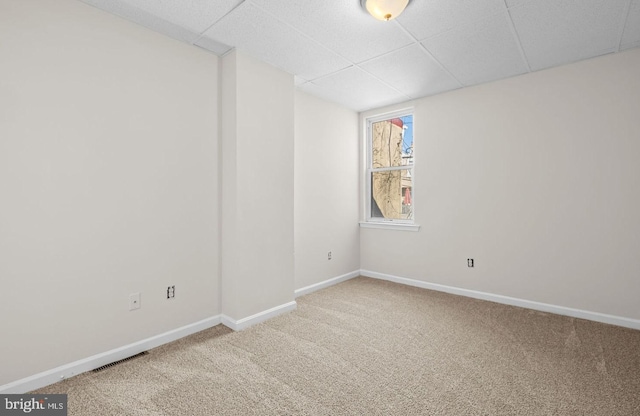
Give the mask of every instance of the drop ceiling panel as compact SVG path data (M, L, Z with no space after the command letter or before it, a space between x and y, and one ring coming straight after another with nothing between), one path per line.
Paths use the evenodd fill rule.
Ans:
M419 45L415 44L359 65L361 68L386 82L404 94L416 98L462 87L462 85L446 71Z
M403 14L399 16L396 20L418 40L423 40L438 34L470 23L494 14L498 11L505 10L504 0L431 0L427 1L421 0L413 0Z
M357 111L361 111L403 101L411 98L395 90L361 69L356 67L351 67L336 73L328 76L300 86L301 89L309 92L314 91L321 96L333 101L341 103Z
M271 0L252 0L252 3L309 36L352 62L356 63L379 56L398 48L408 45L413 42L412 38L393 22L382 22L374 19L360 7L360 0L333 0L311 1Z
M526 73L528 69L523 59L510 25L507 12L502 12L466 26L449 31L435 37L428 39L422 43L441 64L446 68L461 82L465 85L472 85Z
M236 47L240 50L294 75L296 85L308 92L342 104L356 110L364 110L461 87L495 80L621 50L640 46L640 0L412 0L404 13L392 22L380 22L368 15L360 6L359 0L80 0L174 38L201 47L220 55Z
M235 47L285 71L309 80L350 66L348 61L299 32L256 7L249 2L245 2L211 27L203 36L221 43Z
M624 31L622 38L620 49L626 49L637 46L640 46L640 0L634 0L631 4Z
M189 30L170 21L165 20L154 15L145 10L137 8L125 2L113 0L81 0L85 3L121 17L159 33L184 42L191 43L198 38L199 33Z
M537 1L535 0L506 0L505 2L508 8L513 7L520 6L524 4L533 1Z
M539 0L509 9L523 49L532 69L536 70L563 64L599 55L617 50L621 26L625 20L628 0L573 0L569 1L547 0Z
M351 94L347 94L343 92L336 93L330 90L318 86L311 82L307 82L296 87L300 90L306 93L343 106L357 111L363 111L358 109L363 107L360 98Z
M172 22L194 32L201 33L243 1L244 0L189 0L173 1L151 0L116 0L107 3L122 3L140 10L144 10L149 13L161 19Z
M192 42L197 46L210 51L220 56L223 55L232 49L230 46L220 43L212 39L204 37L199 37L196 41Z

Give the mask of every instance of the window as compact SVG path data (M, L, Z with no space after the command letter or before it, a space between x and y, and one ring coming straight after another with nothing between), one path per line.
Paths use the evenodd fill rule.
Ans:
M413 184L414 152L413 115L409 110L398 113L388 114L384 116L367 119L367 168L366 172L367 194L366 198L367 214L367 223L410 225L414 223Z

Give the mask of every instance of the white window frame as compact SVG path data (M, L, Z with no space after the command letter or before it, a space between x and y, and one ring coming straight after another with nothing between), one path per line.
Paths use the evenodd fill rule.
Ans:
M379 228L412 231L418 231L420 226L415 221L415 167L415 158L412 165L408 168L404 166L380 168L374 169L372 166L373 160L372 137L372 125L377 122L411 115L413 119L414 145L414 159L415 157L415 134L416 130L415 121L415 113L413 108L406 108L404 109L372 116L365 119L365 143L366 153L364 175L365 201L364 199L365 217L365 221L360 222L360 226L364 228ZM412 206L414 210L414 214L413 219L393 219L376 217L372 217L371 213L372 189L372 176L374 172L397 170L406 170L407 168L411 171Z

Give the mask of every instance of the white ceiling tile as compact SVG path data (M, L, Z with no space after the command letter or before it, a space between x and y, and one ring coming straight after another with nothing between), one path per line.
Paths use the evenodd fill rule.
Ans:
M520 6L524 4L536 0L506 0L506 4L508 8Z
M470 23L494 14L500 10L505 10L504 0L431 0L427 1L421 0L413 0L403 14L395 20L398 22L419 40L423 40L438 34Z
M178 40L191 43L198 38L199 34L180 26L169 20L165 20L154 15L143 9L140 9L122 1L112 0L82 0L83 2L110 13L121 17L157 32Z
M461 28L450 31L426 40L422 43L432 54L447 69L461 82L466 85L471 85L522 74L528 71L512 32L506 11L497 14Z
M362 106L361 100L358 97L348 96L344 94L337 94L334 92L325 88L320 87L311 82L308 82L297 86L298 89L312 95L343 106L356 111L365 111L357 109Z
M593 57L601 54L640 46L640 0L413 0L399 18L391 22L379 22L363 11L358 0L80 0L174 38L196 45L220 55L235 47L294 75L299 88L360 111L457 88L516 75L526 72ZM415 37L422 45L413 43Z
M416 98L435 94L463 86L446 71L419 45L415 44L359 65L361 68L383 80L404 94Z
M411 98L400 93L361 69L356 67L351 67L326 77L301 85L301 89L312 94L316 94L329 100L340 103L347 107L357 111L362 111L408 100Z
M640 47L640 41L638 41L638 42L625 45L622 46L620 50L622 51L625 50L629 49L636 48Z
M343 69L350 65L348 61L318 44L294 29L271 16L264 13L249 2L245 2L230 13L205 32L203 36L214 40L220 43L235 47L288 72L306 79L311 79Z
M255 5L306 34L347 59L355 63L379 56L393 50L410 44L414 41L397 25L392 22L382 22L375 19L362 9L358 0L293 1L289 0L251 0Z
M220 56L223 55L232 49L232 47L218 42L212 39L204 37L200 37L194 42L194 46L195 45L210 51Z
M177 25L198 33L201 33L243 1L244 0L187 0L173 1L151 0L116 0L108 3L122 3L138 9L143 10L161 19L170 21Z
M615 51L618 46L620 32L626 13L628 0L541 0L533 2L528 2L520 7L509 8L511 16L525 54L532 69L536 70L563 64Z
M621 43L621 49L625 49L631 47L640 46L640 0L633 0L631 4L624 31Z

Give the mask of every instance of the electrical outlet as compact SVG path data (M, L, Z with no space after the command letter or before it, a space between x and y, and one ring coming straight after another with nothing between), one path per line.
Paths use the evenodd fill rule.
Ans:
M175 286L168 286L167 291L167 299L170 299L175 297Z
M473 268L474 266L474 259L472 258L471 258L467 259L467 261L468 267Z
M136 293L130 294L129 299L129 310L132 311L140 308L141 306L141 293L140 292Z
M332 258L332 253L330 250L328 253L328 260L331 260Z

